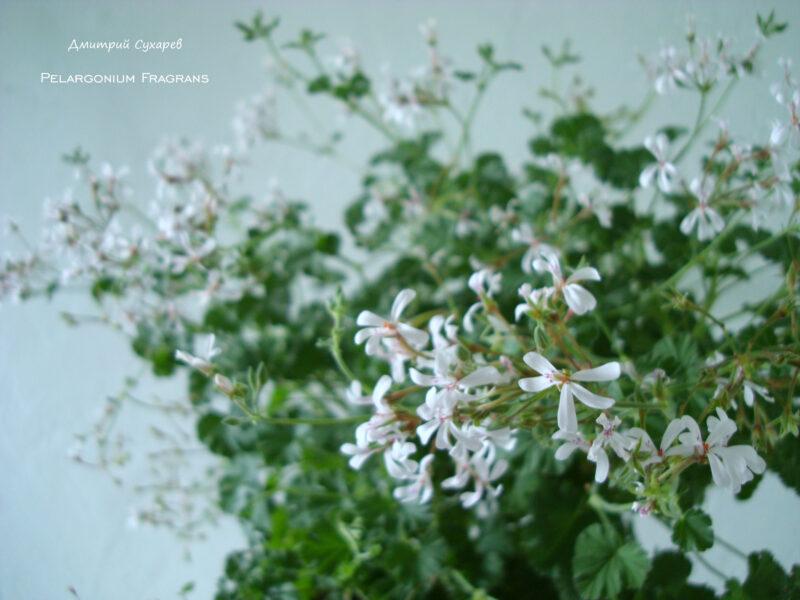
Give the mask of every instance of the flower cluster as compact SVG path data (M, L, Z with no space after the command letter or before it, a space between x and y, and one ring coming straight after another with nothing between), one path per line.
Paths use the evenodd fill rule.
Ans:
M124 399L191 419L199 441L220 457L215 473L198 487L183 476L185 454L162 470L168 480L153 508L136 511L141 520L196 531L192 493L219 494L218 507L243 521L250 547L229 562L236 584L223 588L221 599L289 593L382 597L390 584L404 597L441 594L446 589L501 596L525 596L501 575L524 564L572 597L621 597L623 582L641 581L640 597L663 596L646 575L648 561L617 517L631 508L642 515L654 512L686 534L684 500L698 497L710 481L735 493L765 470L770 449L770 468L785 476L796 458L787 442L798 432L798 221L800 94L789 60L780 61L782 78L770 88L775 115L759 141L741 141L719 114L735 82L753 71L761 44L736 56L725 39L703 40L690 31L686 53L667 47L651 69L656 90L637 109L597 115L590 104L592 90L577 76L562 92L556 75L539 96L560 109L547 128L539 111L524 109L534 127L523 164L508 164L499 152L473 151L474 119L486 91L500 74L522 69L517 63L499 60L490 44L480 45L473 64L456 68L444 54L433 22L421 27L426 63L406 76L385 73L381 88L349 44L331 59L317 53L326 36L306 29L287 44L274 38L279 19L237 25L248 41L265 40L273 86L236 106L231 143L214 147L181 137L165 139L148 162L153 190L132 190L125 168L93 167L81 150L66 158L77 168L81 188L47 204L43 244L31 245L14 222L5 227L25 250L0 262L0 299L21 299L84 284L97 301L98 319L128 333L134 350L160 376L188 366L188 397L178 406ZM254 195L238 189L255 144L284 144L353 168L338 146L342 133L312 111L316 100L335 103L348 118L359 119L387 142L368 162L344 219L350 238L311 225L302 204L289 199L270 181ZM631 147L625 137L663 94L680 87L701 97L692 130L664 126ZM105 465L128 457L112 440L120 399L93 435ZM530 557L551 550L553 529L564 537L556 552L574 550L572 574L531 562ZM282 90L292 95L294 109L308 114L311 130L288 135L277 109ZM567 43L543 53L557 74L580 59ZM479 537L490 526L504 535L472 545L468 566L452 540ZM771 16L758 22L765 39L784 27ZM419 561L440 566L441 577L420 577ZM387 512L391 500L427 507ZM183 521L167 514L183 504L193 509ZM707 466L710 477L682 476Z
M725 229L728 209L745 209L749 214L751 226L756 231L787 218L787 213L793 211L795 200L791 185L792 178L790 165L796 162L800 148L800 122L798 118L800 91L791 74L791 60L781 59L780 63L784 71L784 79L771 87L775 100L786 109L786 120L773 122L767 142L757 145L732 142L727 123L720 121L720 130L712 154L703 171L688 182L681 177L675 163L684 155L686 149L670 152L670 142L663 132L646 138L644 144L656 161L644 169L640 177L640 187L649 188L656 180L658 189L663 194L681 195L688 198L691 209L680 222L680 231L689 237L696 230L697 237L701 242L713 239Z
M401 483L394 493L399 500L426 503L433 495L432 461L435 451L445 451L452 460L455 474L441 482L442 489L462 489L473 483L473 491L460 494L464 508L480 504L480 514L487 514L503 486L496 481L507 471L508 461L498 457L498 450L509 452L515 447L515 429L496 425L491 409L516 388L545 403L550 389L559 392L553 439L562 442L555 454L558 460L565 460L578 448L596 465L595 481L602 484L610 475L609 451L626 463L635 464L640 478L634 486L646 498L647 482L660 467L659 476L676 472L663 469L670 460L670 469L675 469L675 460L683 460L682 469L692 462L708 462L715 483L736 492L756 474L764 473L765 463L750 445L727 446L737 426L720 407L708 420L709 436L704 442L697 422L690 416L677 417L667 425L660 447L656 447L647 431L639 427L624 429L621 418L611 413L616 400L589 390L586 385L617 381L623 371L616 360L596 367L573 370L558 368L538 351L526 352L521 360L536 376L521 377L508 356L484 352L465 353L472 345L468 336L474 332L473 318L479 306L488 314L487 325L502 336L510 327L492 304L490 293L500 291L500 275L484 268L471 275L468 286L477 293L480 301L469 308L463 319L464 338L454 315L430 317L428 333L401 320L404 311L417 294L406 288L397 295L387 318L365 310L357 318L356 344L366 343L366 355L383 359L391 366L392 377L385 375L378 380L370 396L363 396L361 382L353 381L346 397L354 405L371 405L373 415L356 429L356 443L345 443L340 450L350 457L350 466L358 470L372 454L382 453L387 472ZM577 281L600 281L600 274L593 267L583 267L564 278L556 252L548 251L533 262L537 270L551 273L554 286L534 289L527 283L519 292L527 301L516 309L517 320L540 302L563 302L570 314L583 315L597 307L596 298ZM601 430L589 436L580 427L575 400L586 408L602 411L594 420ZM769 398L765 388L747 381L743 387L746 404L752 405L755 392ZM423 402L414 408L407 400L420 394L425 389ZM408 377L414 385L391 392L392 386L405 384ZM650 501L638 500L636 505L653 509ZM406 371L407 361L414 365Z

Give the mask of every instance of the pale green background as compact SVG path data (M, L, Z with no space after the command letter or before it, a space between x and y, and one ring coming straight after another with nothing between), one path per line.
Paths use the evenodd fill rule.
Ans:
M568 35L584 59L582 72L597 89L597 107L606 108L640 99L646 86L635 52L654 53L663 41L680 41L687 13L695 14L700 33L726 32L743 48L753 40L755 11L768 5L760 2L545 2L387 1L201 2L0 0L0 213L12 213L30 234L38 231L41 201L72 184L70 170L59 162L60 154L80 144L98 159L132 166L134 182L147 182L144 164L151 148L163 134L190 134L211 142L227 140L234 101L262 89L262 56L255 47L243 44L230 22L250 16L257 6L282 17L286 33L303 26L328 32L332 40L350 38L361 48L367 65L376 69L387 63L399 73L425 60L416 25L431 15L439 21L443 51L470 66L476 44L491 39L500 58L510 57L528 66L523 74L506 76L487 98L485 109L477 121L477 146L503 149L516 166L523 160L529 130L518 116L521 105L543 108L534 91L550 77L538 50L543 43L555 45ZM117 391L122 378L137 368L124 340L102 328L67 329L57 311L87 307L80 295L68 295L53 302L0 307L0 593L1 600L45 600L68 597L66 586L74 584L84 600L137 600L174 597L181 584L192 579L198 584L194 598L210 598L225 553L241 540L235 523L226 523L197 549L192 563L181 560L181 546L166 533L124 527L131 493L65 458L72 433L87 428L105 396ZM749 504L736 504L722 491L710 493L709 505L718 532L746 550L769 546L784 563L800 562L800 501L770 475ZM357 189L356 176L297 152L274 147L259 153L259 169L247 177L254 191L266 191L269 178L276 177L290 195L308 199L317 209L320 222L338 222L338 211ZM778 77L777 56L800 58L800 2L776 2L779 16L791 22L790 32L768 47L763 65L770 75L742 84L727 112L734 132L763 139L778 109L767 92L769 83ZM142 72L208 72L212 82L205 86L54 86L39 83L39 72ZM69 41L125 39L183 39L183 51L164 54L82 52L67 54ZM695 99L679 93L657 104L651 119L635 131L636 140L650 132L648 123L691 122ZM347 150L353 159L362 160L378 141L360 125L349 128ZM716 548L707 557L727 573L742 574L744 563ZM670 544L658 525L639 523L648 547ZM299 125L291 110L284 119L288 130ZM152 187L141 185L143 204L149 201ZM322 109L326 119L340 118L336 110ZM179 394L179 382L159 389ZM134 432L142 423L132 416Z

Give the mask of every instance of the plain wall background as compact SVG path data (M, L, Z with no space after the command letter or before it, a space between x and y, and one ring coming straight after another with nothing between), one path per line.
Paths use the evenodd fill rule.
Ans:
M146 207L154 191L146 174L146 158L163 134L184 134L214 143L229 140L234 103L263 89L263 54L257 46L243 43L231 22L249 18L258 7L283 19L279 35L286 39L303 26L329 33L329 41L352 39L372 73L387 64L399 74L426 60L417 25L431 16L438 20L442 50L463 66L475 65L474 46L490 39L499 55L525 64L525 72L503 76L488 95L477 122L475 147L502 149L514 165L522 161L531 128L521 127L520 106L548 109L537 96L537 87L550 81L540 45L558 46L567 36L584 59L579 71L597 90L595 106L602 110L641 100L648 86L635 53L655 54L663 42L681 43L687 14L694 14L700 34L726 33L743 50L754 40L756 11L766 12L770 5L760 2L608 2L358 0L261 2L0 0L0 213L14 215L31 238L38 238L42 200L73 185L71 170L60 162L59 155L81 144L98 161L130 165L138 202ZM0 584L1 600L45 600L68 597L67 585L74 585L84 600L174 598L183 582L196 581L195 598L210 598L225 554L242 540L235 523L226 522L184 562L181 545L166 532L125 528L129 505L136 502L130 489L67 460L72 434L90 426L105 397L118 391L123 377L140 368L123 338L99 327L67 328L57 312L90 308L81 294L64 294L53 301L0 307ZM713 490L707 502L719 534L746 549L770 547L784 563L800 562L800 500L770 475L749 503L735 504L726 492ZM274 145L260 150L246 180L253 192L265 192L274 177L290 196L306 198L315 208L320 223L339 223L339 211L357 190L358 177L333 163ZM773 2L779 17L790 22L790 32L768 44L762 65L768 75L741 83L725 112L734 133L762 140L779 109L768 93L768 83L778 79L777 56L790 56L800 63L800 3ZM206 72L212 81L206 86L78 86L39 84L39 72ZM71 40L170 40L183 37L183 51L163 53L66 51ZM654 123L691 124L697 98L679 93L658 101L649 118L639 125L633 137L640 140ZM343 147L353 161L361 162L380 140L355 122ZM717 547L707 554L709 560L731 575L744 573L744 563ZM648 547L669 545L669 539L656 523L641 521L638 525ZM161 394L180 394L181 381L155 385ZM289 108L281 123L290 131L303 125ZM327 103L319 111L325 120L342 118ZM134 430L142 428L139 415L131 415ZM333 54L335 43L323 47Z

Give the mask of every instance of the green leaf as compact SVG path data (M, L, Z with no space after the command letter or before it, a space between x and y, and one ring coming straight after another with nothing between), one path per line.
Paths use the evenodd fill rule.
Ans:
M281 20L277 17L267 23L263 23L263 14L258 11L250 23L238 22L234 23L235 27L241 31L246 42L254 41L260 38L267 38L271 35L272 31L278 27Z
M768 456L768 463L769 469L777 473L785 485L793 489L796 493L800 494L800 439L792 436L787 436L779 442Z
M692 569L692 564L681 552L661 552L653 558L651 569L637 598L644 600L716 600L716 595L712 589L707 587L691 584L687 581Z
M672 541L678 545L683 551L688 552L694 550L703 551L712 547L714 542L714 537L711 518L699 508L692 508L683 515L675 524L673 528Z
M774 10L772 10L769 15L765 18L760 15L757 15L757 23L759 30L766 39L772 36L783 32L789 24L785 22L782 23L775 20Z
M549 46L545 45L542 46L541 51L553 68L557 69L570 64L575 64L580 62L580 56L572 51L571 46L571 40L565 39L562 43L561 49L558 53L554 52Z
M330 91L331 87L331 83L329 77L325 75L323 75L314 79L308 83L307 90L309 94L313 94Z
M338 235L333 233L319 233L315 242L315 249L323 254L332 255L337 254L340 242Z
M180 589L178 594L185 597L187 595L195 589L195 584L192 580L184 584Z
M298 39L295 41L284 44L284 48L303 50L310 53L318 42L325 38L325 34L314 32L308 29L303 29L300 33Z
M618 533L609 527L596 523L586 528L577 538L573 560L573 577L583 599L592 600L611 598L619 594L623 589L640 587L644 582L650 567L650 560L637 542L629 541L624 543Z
M723 598L727 600L737 600L741 599L754 600L800 599L800 583L797 576L797 571L793 570L791 577L787 575L781 566L767 550L748 555L748 576L744 583L740 585L736 582L728 582L727 591Z
M65 163L76 166L83 166L88 164L90 159L90 155L82 150L83 149L79 146L70 152L62 154L62 159Z

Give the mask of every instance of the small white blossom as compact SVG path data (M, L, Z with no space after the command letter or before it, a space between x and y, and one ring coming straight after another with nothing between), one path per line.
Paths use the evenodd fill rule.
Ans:
M463 321L464 329L470 333L474 331L473 317L483 306L483 298L490 298L501 289L501 284L502 274L495 272L489 268L482 268L471 275L469 279L468 286L477 294L479 301L470 306L464 316Z
M351 443L345 443L340 447L340 451L344 454L350 456L348 463L350 467L356 470L359 470L366 460L373 454L380 449L377 447L361 446Z
M403 289L397 296L394 301L388 318L381 317L370 311L362 311L357 318L357 325L364 327L355 335L355 343L360 344L366 342L366 351L368 355L374 355L378 353L379 344L382 339L400 337L413 347L418 349L424 346L428 340L428 333L399 321L403 312L416 296L416 292L409 289Z
M555 292L555 288L549 287L535 289L529 284L526 283L521 285L518 291L518 295L526 301L515 306L515 320L518 321L522 315L527 314L532 308L545 306L548 300Z
M688 429L690 417L680 417L671 421L664 432L660 446L656 447L648 433L643 429L636 427L629 429L625 434L634 440L635 444L632 448L636 454L640 452L645 453L645 458L639 462L643 467L662 462L665 457L673 455L680 451L671 447L680 434Z
M605 448L610 448L618 457L626 461L630 458L630 449L636 441L617 431L621 421L617 416L610 420L605 414L601 414L595 421L602 427L602 431L596 436L588 453L588 459L597 464L595 476L595 481L601 483L607 479L609 468L609 460Z
M658 94L664 95L671 91L675 90L679 85L683 85L688 81L688 76L685 71L685 62L679 58L676 50L673 46L669 46L662 49L659 54L658 61L655 68L654 88Z
M468 390L498 383L502 377L496 368L491 366L480 367L464 377L451 374L451 364L448 360L449 356L438 352L434 375L426 375L414 369L410 370L411 379L418 385L429 387L424 403L417 409L417 413L424 421L417 428L417 434L423 444L427 444L432 435L436 432L436 447L440 449L449 449L454 447L450 435L458 436L460 430L453 420L453 413L458 403L478 399Z
M386 444L398 434L394 412L386 401L385 396L392 384L392 378L384 375L376 383L371 397L374 412L370 419L357 427L355 432L357 445L363 447L371 443Z
M748 407L753 407L757 396L759 396L769 403L774 402L774 398L769 394L769 390L765 387L750 380L744 378L744 370L739 366L734 377L734 381L741 381L743 389L743 395L745 403ZM716 399L723 391L727 387L731 384L731 379L719 378L717 381L717 387L712 398Z
M213 380L214 385L221 391L225 394L230 396L234 393L235 389L233 384L230 379L219 373L214 375Z
M393 478L403 480L414 479L417 473L418 463L409 457L416 452L416 446L410 442L402 441L398 439L388 446L384 452L384 461L387 471Z
M667 159L667 151L669 143L667 137L663 134L658 134L654 136L649 136L644 140L644 145L656 159L655 163L645 168L642 172L639 179L639 183L642 188L649 188L657 176L657 183L660 190L666 194L671 193L674 189L674 183L677 176L677 168Z
M348 402L355 405L368 405L373 403L372 396L370 395L364 395L362 392L362 385L360 381L354 380L347 389L345 393L345 397Z
M419 463L418 470L411 483L394 489L394 497L400 501L405 503L414 502L421 504L427 503L431 498L433 494L433 486L431 470L434 456L428 453Z
M422 112L422 108L411 83L393 80L388 91L380 95L379 102L383 109L383 121L397 125L407 130L415 130L417 121Z
M594 394L576 382L602 382L616 380L620 375L620 366L618 362L611 362L595 368L578 371L572 374L557 369L545 358L540 353L530 352L523 357L524 362L533 369L541 374L536 377L524 378L519 381L520 388L527 392L536 393L555 386L560 390L560 397L557 420L560 429L570 431L577 431L577 420L574 403L573 396L587 406L602 410L610 408L614 403L614 399Z
M220 349L215 345L215 335L211 334L201 339L198 344L199 352L195 355L189 353L181 350L176 350L175 354L175 358L207 376L211 375L214 369L211 360L220 353Z
M774 95L777 102L786 108L789 117L786 120L777 122L773 128L771 138L771 143L775 145L780 145L788 140L790 146L795 149L800 148L800 89L795 89L788 93L780 91L776 91Z
M698 201L698 205L681 221L680 230L685 235L689 235L697 225L698 240L703 241L710 240L724 229L725 223L719 213L710 206L709 202L713 189L713 185L708 179L694 178L690 184L690 189Z
M751 446L745 445L728 446L729 439L736 431L736 425L721 408L716 408L717 415L709 417L707 421L709 434L704 442L699 427L695 420L685 416L687 431L679 436L680 445L673 449L675 454L687 457L693 456L699 459L707 459L711 469L713 479L716 485L730 489L734 493L739 493L742 485L753 479L754 474L764 473L766 463Z
M600 281L601 277L597 270L592 267L583 267L576 270L569 277L564 278L558 258L555 254L549 254L542 258L535 260L533 264L537 271L547 271L551 273L553 280L554 294L562 294L567 306L576 314L581 315L594 309L596 305L596 299L591 293L578 283L582 281Z
M550 255L557 255L557 250L552 246L541 241L538 237L534 235L532 227L527 222L512 230L511 235L513 241L529 246L521 259L521 267L524 272L529 274L533 272L533 264L535 260Z
M502 493L502 485L493 485L497 480L501 478L508 468L508 462L504 459L496 459L496 450L493 444L488 443L483 446L480 452L476 452L469 460L457 464L456 474L442 482L442 487L450 489L463 489L468 483L470 479L474 481L475 489L470 492L463 492L460 496L463 508L471 508L479 503L484 497L487 492L492 500Z

